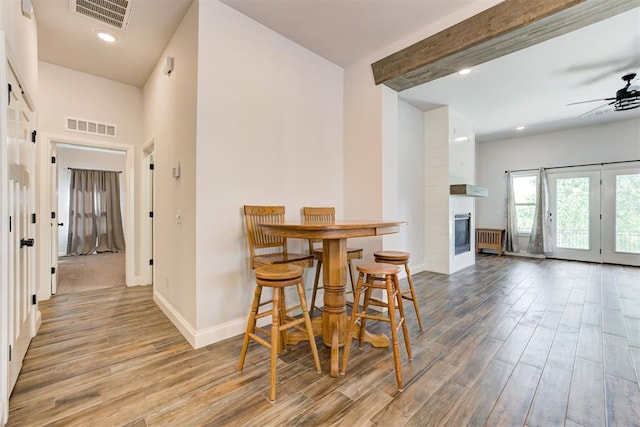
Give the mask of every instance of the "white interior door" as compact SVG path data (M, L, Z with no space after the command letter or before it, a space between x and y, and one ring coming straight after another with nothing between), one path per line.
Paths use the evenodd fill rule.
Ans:
M9 66L7 77L10 85L9 102L7 109L7 154L8 172L9 244L9 264L8 268L9 278L8 300L9 304L9 342L10 348L8 388L10 393L14 386L21 368L23 360L30 342L36 306L32 300L35 296L35 250L34 246L35 228L35 145L32 141L32 132L34 126L32 113L25 99L17 78Z
M600 171L590 171L560 172L548 172L550 214L551 212L553 238L554 244L552 257L557 258L593 262L601 262L600 227Z
M640 266L640 166L631 168L602 170L602 196L603 200L602 209L602 248L603 262L629 265Z

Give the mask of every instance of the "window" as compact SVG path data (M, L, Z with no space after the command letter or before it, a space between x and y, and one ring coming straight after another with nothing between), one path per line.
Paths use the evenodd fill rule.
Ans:
M525 176L513 176L513 187L518 230L518 234L530 234L532 229L534 214L535 216L536 196L536 191L537 175L527 175Z

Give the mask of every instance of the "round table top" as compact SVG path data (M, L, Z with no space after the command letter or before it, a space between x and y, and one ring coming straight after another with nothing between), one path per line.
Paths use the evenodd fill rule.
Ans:
M300 238L335 239L354 237L358 237L375 236L387 234L398 233L400 225L406 225L407 221L365 220L337 220L331 223L311 223L299 221L294 221L281 223L257 224L265 229L266 233L276 235L283 237Z

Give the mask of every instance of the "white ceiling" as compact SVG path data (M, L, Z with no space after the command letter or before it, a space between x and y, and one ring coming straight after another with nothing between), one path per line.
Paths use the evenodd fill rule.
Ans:
M630 11L607 19L578 30L477 66L466 77L455 74L401 92L400 97L424 111L447 104L474 123L477 141L501 139L617 120L640 117L640 109L613 112L610 108L598 108L611 101L599 101L569 106L567 104L581 101L615 97L617 91L626 85L621 76L631 73L639 73L633 85L640 85L640 7ZM518 126L525 126L525 130L519 132L514 129ZM590 115L579 116L596 108Z
M33 0L34 12L37 20L39 60L46 62L129 84L142 87L186 12L193 0L133 0L133 10L127 29L123 31L71 11L68 0ZM95 34L95 30L105 30L118 38L117 42L111 45L99 40Z
M640 73L640 7L583 29L481 65L466 77L452 75L400 93L400 97L422 109L448 105L475 123L477 141L514 136L513 128L521 123L528 128L522 132L539 132L599 122L640 116L640 108L627 112L614 112L579 118L580 114L601 104L596 103L567 107L569 102L612 97L625 83L619 78L630 71ZM345 66L373 53L472 4L487 0L221 0L225 3L338 65ZM142 86L193 0L133 0L133 11L127 31L111 30L120 40L114 45L107 45L96 38L93 33L108 26L70 12L67 0L33 0L38 26L39 60L133 85Z

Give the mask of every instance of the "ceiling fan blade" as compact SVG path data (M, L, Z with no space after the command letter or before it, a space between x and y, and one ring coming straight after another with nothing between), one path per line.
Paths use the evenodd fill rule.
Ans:
M567 106L580 104L593 102L600 101L609 101L614 100L614 102L616 98L605 98L601 99L598 99L583 101L567 104Z
M579 118L580 117L583 117L591 115L593 115L593 113L599 110L611 105L615 103L615 102L616 101L604 104L603 104L599 106L584 113L580 114ZM608 111L604 111L600 114L606 113Z

